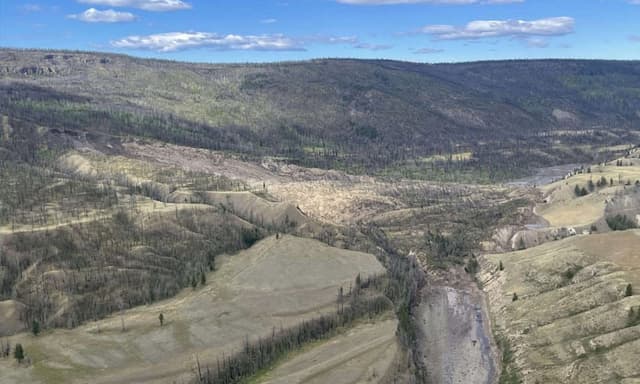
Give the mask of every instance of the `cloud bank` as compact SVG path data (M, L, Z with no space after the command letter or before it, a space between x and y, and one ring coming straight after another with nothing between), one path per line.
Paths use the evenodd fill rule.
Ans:
M421 48L413 50L413 53L416 54L424 55L433 54L444 52L444 50L435 48L425 47L426 48Z
M67 16L67 18L81 21L91 23L110 23L127 22L134 21L137 17L131 13L127 12L121 12L115 11L111 9L102 11L94 8L90 8L79 14L71 14Z
M191 5L181 0L78 0L78 2L86 4L115 7L124 7L135 8L147 11L160 12L182 10L191 8Z
M149 50L164 53L191 49L208 48L223 51L235 50L240 51L305 51L308 45L320 44L329 45L348 45L355 49L378 51L390 49L394 47L386 44L373 44L360 41L357 36L334 36L318 35L294 38L279 34L247 35L230 34L226 35L208 32L188 31L190 32L177 32L161 33L141 36L137 35L129 36L109 42L115 48Z
M172 52L188 49L208 47L218 50L242 50L265 51L292 51L305 49L299 43L288 37L281 35L240 35L232 34L222 35L206 32L169 32L142 36L130 36L110 42L112 46L119 48L150 50L160 52Z
M557 36L569 34L574 31L575 22L573 18L569 17L554 17L529 21L523 20L480 20L472 21L463 26L445 25L429 25L421 28L418 32L432 35L436 40L456 40L504 37L550 36Z

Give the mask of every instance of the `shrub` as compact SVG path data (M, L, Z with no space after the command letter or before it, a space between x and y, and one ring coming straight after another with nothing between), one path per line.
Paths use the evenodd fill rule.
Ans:
M255 243L261 239L261 236L258 229L256 228L254 229L242 228L241 233L242 241L246 247L250 247L255 244Z
M574 189L574 194L578 197L580 197L588 195L589 193L585 187L581 187L578 185L576 185ZM592 182L591 183L592 185Z
M465 268L468 273L472 275L474 275L478 272L479 268L479 264L476 258L474 257L472 257L468 262L466 267Z
M33 320L32 325L32 332L36 337L40 332L40 325L38 320Z
M24 356L24 351L22 345L18 343L19 344L16 344L14 351L14 356L16 360L20 363L24 360L25 354Z
M606 218L606 222L611 229L615 231L621 231L630 229L637 228L636 223L625 215L617 214L617 215Z

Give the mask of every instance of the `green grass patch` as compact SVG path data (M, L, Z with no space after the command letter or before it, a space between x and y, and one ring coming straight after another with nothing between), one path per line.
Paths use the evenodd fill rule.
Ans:
M495 334L494 337L501 352L501 363L502 369L498 384L518 384L522 383L521 374L515 363L515 359L514 352L508 340L505 336L499 334Z

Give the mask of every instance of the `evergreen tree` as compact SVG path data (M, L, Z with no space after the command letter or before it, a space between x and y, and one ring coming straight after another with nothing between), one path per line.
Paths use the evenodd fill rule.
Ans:
M16 344L14 351L14 356L16 360L20 363L24 360L25 354L24 356L24 351L22 346L19 342L18 344Z
M604 176L600 176L602 177L597 181L596 186L599 188L606 187L608 183L606 178Z
M160 324L161 328L163 325L164 321L164 317L163 313L160 313L158 317Z
M512 301L514 302L518 300L518 296L517 293L514 292L512 297Z
M32 333L37 337L40 332L40 325L38 321L39 320L33 320L32 325Z
M631 283L626 286L625 293L625 297L629 297L633 295L633 291Z
M198 283L195 275L196 274L192 275L191 285L194 290L196 288Z

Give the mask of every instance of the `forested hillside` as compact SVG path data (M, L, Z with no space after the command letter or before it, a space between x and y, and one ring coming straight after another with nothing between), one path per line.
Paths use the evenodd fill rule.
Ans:
M8 382L78 382L98 376L105 382L242 382L267 372L289 378L288 354L299 351L295 372L326 380L316 372L360 371L367 382L437 383L449 364L470 382L491 381L500 374L489 315L475 279L487 271L482 253L519 250L581 232L602 232L628 225L635 214L637 146L640 142L640 62L550 60L486 62L434 65L381 60L330 59L272 64L196 64L144 59L104 53L0 49L0 350L0 367L13 366ZM540 181L573 173L575 177L558 182L558 194L543 196L544 190L502 182L536 172ZM507 373L517 372L517 364L505 358L511 339L499 340ZM493 271L514 273L512 260L498 255ZM331 371L316 365L318 359L315 350L331 356ZM510 287L500 298L518 297ZM547 175L540 167L560 165ZM518 289L521 303L529 299L526 292ZM353 382L347 374L335 383ZM581 222L563 222L578 215Z
M436 65L370 60L319 60L289 63L232 65L192 64L135 58L113 54L5 49L0 51L0 107L10 126L32 123L58 135L90 135L142 136L197 147L228 150L253 158L268 154L300 165L421 178L464 180L471 172L476 180L502 180L525 173L536 166L604 159L613 145L638 142L640 126L640 62L550 60L487 62Z

